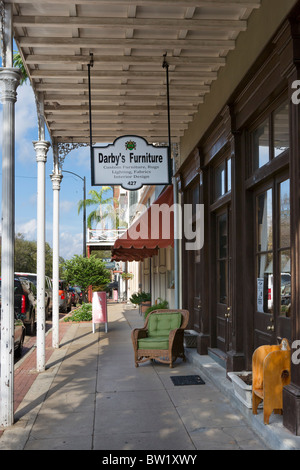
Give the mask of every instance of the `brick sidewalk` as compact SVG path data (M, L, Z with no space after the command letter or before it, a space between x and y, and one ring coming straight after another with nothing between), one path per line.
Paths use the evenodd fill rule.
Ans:
M35 380L39 373L36 369L36 349L33 344L30 350L23 359L16 363L14 371L14 414L21 403ZM54 351L52 344L52 330L45 336L45 359L47 363ZM72 324L67 322L60 322L59 333L59 341L60 343L67 330ZM0 438L3 433L4 428L0 432Z

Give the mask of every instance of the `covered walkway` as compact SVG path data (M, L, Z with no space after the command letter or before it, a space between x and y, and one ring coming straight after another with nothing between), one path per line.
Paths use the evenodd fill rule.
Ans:
M241 413L231 406L230 401L212 382L210 378L189 361L185 363L178 359L173 370L160 363L147 363L135 369L130 335L131 329L144 323L137 310L127 310L125 304L108 304L108 333L104 333L103 325L93 335L91 323L69 324L61 341L59 349L55 349L47 362L46 371L39 373L16 411L16 424L5 429L0 440L0 450L81 450L130 451L147 450L184 452L188 456L201 449L230 450L266 449L265 446L248 425ZM200 374L205 381L205 385L174 386L170 376ZM21 371L27 356L17 368Z

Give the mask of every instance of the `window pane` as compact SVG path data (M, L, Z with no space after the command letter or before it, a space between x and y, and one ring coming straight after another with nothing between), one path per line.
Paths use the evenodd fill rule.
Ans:
M290 181L286 180L280 184L280 247L282 248L290 246Z
M274 291L273 266L273 257L272 253L267 253L269 254L264 254L257 257L258 262L257 271L257 310L260 312L269 313L273 312Z
M226 258L227 256L227 216L228 215L224 214L218 218L218 227L219 241L218 246L219 244L219 249L218 258Z
M273 244L272 237L273 233L272 226L272 190L271 188L257 197L257 251L268 251L272 249Z
M252 133L253 162L253 170L256 170L264 165L269 162L269 121L267 120Z
M218 299L219 303L226 304L227 302L227 262L228 261L224 260L223 261L219 261L219 276L218 295Z
M289 148L289 107L287 103L274 112L274 157L276 157L285 151Z
M290 255L290 250L286 250L280 253L280 267L281 271L280 276L280 291L281 295L280 299L280 315L286 317L290 317L291 297L291 275L290 268L291 270Z
M225 162L223 162L216 168L215 173L215 199L216 199L225 194Z
M231 159L228 159L227 162L227 191L231 191Z

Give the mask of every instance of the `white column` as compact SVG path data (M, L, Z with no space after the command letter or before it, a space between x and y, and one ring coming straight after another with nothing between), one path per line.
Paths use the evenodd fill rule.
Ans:
M63 176L59 173L53 173L51 177L53 188L53 300L52 323L52 344L53 348L59 348L59 299L58 295L59 289L59 198L60 184Z
M13 403L14 381L14 248L15 226L15 132L14 128L15 124L15 104L17 95L16 90L19 84L20 76L18 69L10 68L3 68L0 72L0 82L2 86L3 122L2 163L2 245L1 268L1 292L2 296L1 303L1 393L2 397L1 410L1 426L7 426L13 425Z
M34 148L36 152L37 170L37 344L37 371L45 371L45 166L47 159L47 153L51 143L42 140L33 142Z

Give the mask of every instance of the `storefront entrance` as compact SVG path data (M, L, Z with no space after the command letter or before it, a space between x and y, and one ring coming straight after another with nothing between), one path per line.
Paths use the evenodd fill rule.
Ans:
M263 188L254 193L256 220L255 226L256 238L255 248L256 278L256 306L254 320L254 336L255 347L264 344L275 344L285 337L291 340L291 323L290 319L291 301L291 263L290 240L290 180L284 174L275 178Z
M230 281L231 261L230 236L230 205L215 214L216 227L216 328L217 348L224 352L226 352L231 349L232 323L231 300L231 285Z

